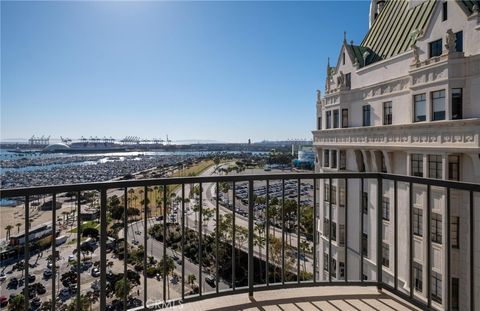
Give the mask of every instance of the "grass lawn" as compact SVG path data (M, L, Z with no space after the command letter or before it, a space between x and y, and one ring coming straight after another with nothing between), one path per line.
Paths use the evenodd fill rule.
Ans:
M100 226L101 225L94 221L86 221L81 224L81 229L82 231L88 228L100 229L99 228ZM71 233L76 233L78 227L76 227L69 231Z

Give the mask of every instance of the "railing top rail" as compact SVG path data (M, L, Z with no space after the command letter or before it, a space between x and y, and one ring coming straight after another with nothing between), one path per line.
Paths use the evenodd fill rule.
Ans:
M4 189L0 190L0 198L2 199L32 195L38 195L69 192L100 190L106 190L118 188L137 187L199 183L230 182L236 182L276 180L299 179L371 179L396 180L402 182L409 182L419 184L450 188L454 189L480 192L480 183L469 183L417 177L382 173L348 172L331 172L327 173L290 173L268 174L235 175L221 176L206 176L184 177L170 177L150 179L126 180L58 185L28 187L20 188Z

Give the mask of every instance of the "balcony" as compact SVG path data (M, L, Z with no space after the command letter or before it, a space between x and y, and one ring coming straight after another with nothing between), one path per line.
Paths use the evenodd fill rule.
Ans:
M450 280L453 273L462 275L462 300L460 310L472 310L479 306L474 294L479 271L475 269L474 237L478 236L474 221L479 205L480 185L377 173L302 173L297 174L243 175L149 179L0 190L0 199L14 199L21 205L15 211L12 225L21 224L9 230L9 245L2 253L2 270L6 273L0 296L12 297L13 310L65 310L143 310L183 306L189 310L266 309L288 309L292 308L333 309L337 306L358 310L385 309L401 310L422 309L446 309L458 302L454 296L454 284L449 281L438 287L437 273ZM425 238L423 291L419 292L413 265L418 258L412 208L418 208L418 198L425 197L425 236L439 235L431 216L438 211L447 219L460 207L468 218L462 221L466 234L460 242L462 257L453 262L452 257L458 255L452 247L450 222L446 221L441 246ZM333 247L331 236L320 239L321 223L317 201L320 182L330 183L341 180L345 186L342 217L345 225L344 245ZM386 191L391 194L391 211L387 231L382 202ZM369 186L368 217L363 217L364 210L358 203L365 185ZM438 206L438 191L443 191L446 198L444 205ZM390 240L390 255L385 254L381 244ZM372 229L369 241L364 245L362 233ZM322 264L323 254L332 254L327 261ZM369 257L364 257L364 247L369 247ZM333 215L331 203L328 215Z
M480 148L480 134L477 132L480 125L480 119L467 119L463 120L426 122L396 125L360 127L322 130L314 131L314 145L324 147L365 147L366 145L373 147L393 149L400 147L418 148L457 148L466 152Z

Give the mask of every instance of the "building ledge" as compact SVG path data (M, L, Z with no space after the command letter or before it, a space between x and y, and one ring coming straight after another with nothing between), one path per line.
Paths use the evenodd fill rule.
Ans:
M255 292L252 300L249 299L248 294L244 293L212 298L183 304L182 309L187 310L199 311L207 310L216 311L239 310L334 310L413 310L420 310L411 304L398 297L391 294L388 291L378 292L376 287L344 286L341 287L332 286L328 287L312 287L274 290Z
M426 148L460 148L473 151L480 149L479 135L480 119L475 119L451 120L428 122L424 122L393 125L330 129L313 131L314 139L314 146L325 147L372 147L377 146L383 148L413 147Z

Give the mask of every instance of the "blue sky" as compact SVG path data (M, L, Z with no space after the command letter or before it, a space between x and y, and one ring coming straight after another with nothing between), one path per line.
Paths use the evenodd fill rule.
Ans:
M1 2L1 138L27 138L34 134L78 138L82 136L112 136L118 139L130 134L146 138L170 136L173 140L213 140L231 142L257 141L265 139L310 138L315 125L315 90L324 88L325 68L328 56L335 64L345 29L349 41L360 42L368 29L368 1L267 2Z

